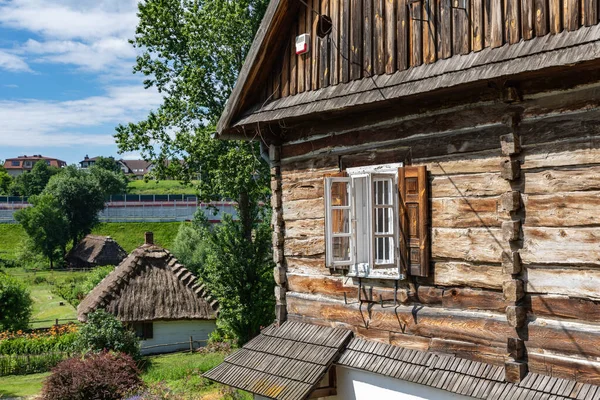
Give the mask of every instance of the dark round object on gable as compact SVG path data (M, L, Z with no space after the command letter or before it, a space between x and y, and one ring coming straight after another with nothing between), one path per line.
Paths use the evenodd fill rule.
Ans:
M327 35L332 31L332 21L330 17L326 15L320 15L318 21L317 37L323 38Z

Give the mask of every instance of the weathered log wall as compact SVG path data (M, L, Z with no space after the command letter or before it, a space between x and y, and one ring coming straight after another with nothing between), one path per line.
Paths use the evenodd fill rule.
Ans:
M345 326L366 337L408 347L450 352L465 357L500 363L507 361L507 339L521 335L528 352L530 370L600 383L600 373L595 362L598 357L600 310L600 106L596 86L572 88L564 92L526 94L516 105L488 103L436 111L436 118L415 116L378 122L375 129L363 118L355 128L337 132L321 132L317 129L292 131L281 149L282 216L285 232L283 248L287 270L287 309L289 317L318 323ZM428 167L431 198L431 277L399 283L396 290L393 282L362 279L361 300L372 299L373 303L359 303L359 281L325 269L323 177L347 167L400 161ZM504 158L499 137L514 132L520 138L521 150L510 156L518 169L514 179L507 179L501 163ZM506 306L525 308L528 324L524 336L510 324ZM503 268L502 253L517 252L523 269L512 274ZM514 192L521 203L508 212L502 196ZM516 237L507 238L503 223L518 218ZM524 281L524 300L514 293L514 282ZM480 110L476 119L470 118L473 109Z

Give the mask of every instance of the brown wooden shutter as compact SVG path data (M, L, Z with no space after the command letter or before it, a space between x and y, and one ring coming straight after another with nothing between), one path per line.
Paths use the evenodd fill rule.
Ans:
M400 234L401 264L408 275L424 277L429 276L429 230L428 226L429 214L427 174L425 166L407 166L398 169L398 173L400 205Z

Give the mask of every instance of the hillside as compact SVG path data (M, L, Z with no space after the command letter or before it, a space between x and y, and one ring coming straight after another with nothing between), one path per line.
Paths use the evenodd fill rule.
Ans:
M147 195L172 194L195 194L197 191L193 184L188 185L184 185L179 181L169 180L155 181L153 180L146 182L142 180L129 181L128 190L129 194Z

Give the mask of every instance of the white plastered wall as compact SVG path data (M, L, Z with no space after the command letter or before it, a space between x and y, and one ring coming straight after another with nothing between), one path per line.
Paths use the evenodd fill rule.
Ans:
M182 320L178 321L153 321L153 338L141 341L142 354L153 354L173 352L180 350L189 349L189 344L190 336L195 340L206 340L215 328L217 323L213 320ZM184 341L184 344L144 349L146 347L166 344L179 343ZM194 343L194 349L204 344Z

